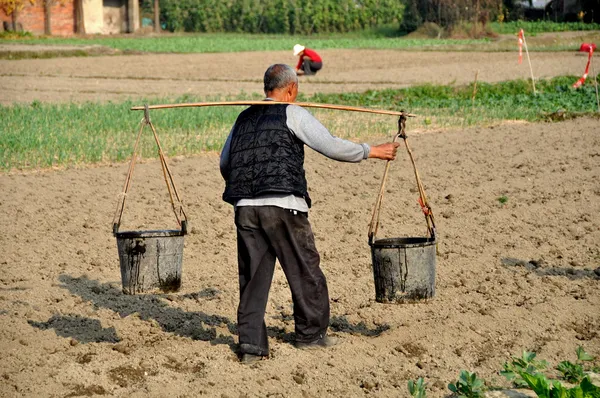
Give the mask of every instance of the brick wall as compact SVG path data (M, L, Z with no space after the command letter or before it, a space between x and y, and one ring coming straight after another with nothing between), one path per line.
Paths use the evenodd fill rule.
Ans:
M73 35L75 32L75 17L74 0L64 1L62 6L59 1L55 1L55 4L51 8L51 27L52 35L63 36ZM28 3L18 15L17 22L21 24L24 30L32 33L36 35L43 35L45 31L45 23L44 0L37 0L35 6ZM11 21L11 17L8 16L0 9L0 21Z

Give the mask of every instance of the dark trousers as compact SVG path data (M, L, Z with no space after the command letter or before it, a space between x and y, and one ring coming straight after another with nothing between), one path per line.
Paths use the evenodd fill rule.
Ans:
M240 352L266 356L269 352L267 330L264 318L276 257L279 261L291 288L296 338L297 342L309 342L324 336L327 330L330 312L328 291L325 277L319 266L320 258L314 243L314 238L307 214L272 206L250 206L237 208L235 212L235 222L237 229L238 264L240 291L240 300L237 314Z
M317 71L319 71L322 67L322 62L316 62L312 61L309 59L304 59L303 63L302 64L302 68L305 73L305 75L315 75Z

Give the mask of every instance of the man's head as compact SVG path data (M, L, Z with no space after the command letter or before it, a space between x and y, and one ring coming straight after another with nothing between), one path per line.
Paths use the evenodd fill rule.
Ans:
M289 102L294 102L298 93L298 80L296 72L289 65L281 64L274 64L269 67L265 73L264 78L264 91L267 97L271 98L278 101Z

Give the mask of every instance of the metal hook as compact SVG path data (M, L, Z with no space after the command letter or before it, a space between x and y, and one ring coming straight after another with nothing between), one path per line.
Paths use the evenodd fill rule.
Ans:
M145 104L144 107L144 120L146 124L151 124L151 122L149 114L149 108L148 104Z
M406 140L407 137L405 131L405 126L407 118L403 110L402 112L401 110L402 114L399 118L398 123L398 136Z

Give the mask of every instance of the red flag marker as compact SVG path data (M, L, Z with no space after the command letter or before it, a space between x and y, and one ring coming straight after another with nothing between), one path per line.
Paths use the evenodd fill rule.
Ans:
M590 65L594 50L596 49L596 45L593 43L583 43L580 47L579 51L582 52L588 52L588 59L584 74L584 75L573 84L572 88L577 88L581 87L588 77Z
M520 65L522 62L522 50L524 38L524 32L521 28L518 34L519 55L518 62Z

